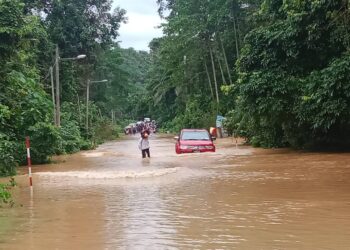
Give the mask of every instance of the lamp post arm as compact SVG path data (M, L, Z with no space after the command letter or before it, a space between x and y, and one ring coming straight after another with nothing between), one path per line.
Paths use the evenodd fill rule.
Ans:
M74 60L78 60L86 58L86 55L84 54L80 54L82 55L79 55L75 57L63 58L59 58L60 61L65 61Z
M97 81L90 81L90 83L101 83L109 81L107 80L101 80Z
M73 60L77 60L77 58L59 58L60 61L66 61Z

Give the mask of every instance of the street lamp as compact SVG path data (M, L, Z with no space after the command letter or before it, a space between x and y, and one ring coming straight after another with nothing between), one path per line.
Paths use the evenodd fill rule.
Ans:
M56 46L55 60L56 76L56 116L55 123L56 121L56 126L60 127L60 92L59 73L59 61L70 60L78 60L86 58L86 55L78 55L77 57L71 58L60 58L59 53L59 49L57 44Z
M86 55L84 54L82 54L75 57L71 58L58 58L63 61L72 60L77 60L86 58Z
M89 100L90 84L93 83L101 83L108 82L108 80L106 79L102 80L94 81L89 80L87 81L86 96L86 132L88 132L89 122L88 116L89 106Z

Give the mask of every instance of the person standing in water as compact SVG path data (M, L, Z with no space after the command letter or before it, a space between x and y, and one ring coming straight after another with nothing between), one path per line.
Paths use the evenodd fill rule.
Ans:
M146 158L146 153L149 159L150 157L150 146L148 138L149 137L149 133L145 131L141 133L141 138L140 138L138 146L142 153L142 158Z

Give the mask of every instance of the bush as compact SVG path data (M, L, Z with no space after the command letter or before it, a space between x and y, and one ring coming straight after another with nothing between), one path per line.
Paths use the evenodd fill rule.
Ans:
M242 123L242 116L239 112L239 110L232 110L227 113L225 117L226 118L223 122L223 125L227 132L229 136L233 136L237 137L237 136L245 138L247 137L247 133L244 127L244 125L246 124Z
M16 143L10 141L8 137L4 134L0 133L0 176L5 176L14 175L15 173L15 167L17 164L17 162L15 158L15 154L17 147Z
M101 123L97 124L95 128L94 129L94 137L98 143L101 143L107 140L111 140L115 139L119 137L119 133L123 130L122 129L121 127L117 125L113 125L108 121L102 121Z
M17 185L12 177L7 184L1 184L0 182L0 208L2 204L8 204L11 206L15 205L11 198L12 197L11 192L10 192L13 187Z
M76 112L77 104L69 102L64 102L62 105L62 110L60 134L61 136L60 151L56 154L68 154L77 152L82 149L86 150L94 148L94 143L86 138L91 138L91 134L86 134L85 123L85 119L84 112ZM77 105L81 105L79 111L84 109L83 102Z
M350 61L349 54L345 54L344 56L335 60L327 67L321 70L313 71L308 77L304 79L304 84L303 95L299 100L298 106L296 110L299 123L305 125L303 137L310 139L307 142L313 147L331 147L349 148L350 144L350 94L349 90L350 86Z
M95 148L95 144L91 141L87 140L83 140L83 138L80 142L80 149L83 150L90 150Z
M62 128L61 126L60 131L61 140L60 151L57 153L74 153L79 151L80 150L83 143L83 140L81 136L79 127L75 121L69 121L65 120L62 124Z
M177 132L183 128L208 128L214 125L215 118L215 114L207 111L207 107L203 107L198 100L190 100L186 105L185 111L181 114L176 116L172 121L164 124L165 129L173 132Z
M31 142L31 156L33 163L44 163L48 162L50 156L54 155L56 153L60 140L60 135L58 129L52 125L44 122L40 122L35 125L30 127L28 130Z

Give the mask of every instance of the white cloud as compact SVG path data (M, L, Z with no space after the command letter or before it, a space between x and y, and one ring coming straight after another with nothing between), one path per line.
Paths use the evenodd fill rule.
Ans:
M120 36L118 39L121 43L121 47L126 48L132 47L138 50L148 50L148 44L153 38L162 36L162 32L161 29L157 28L161 23L161 20L157 12L157 6L155 0L119 0L114 2L114 7L118 6L126 10L127 12L128 21L127 24L122 24L120 30L119 29Z

